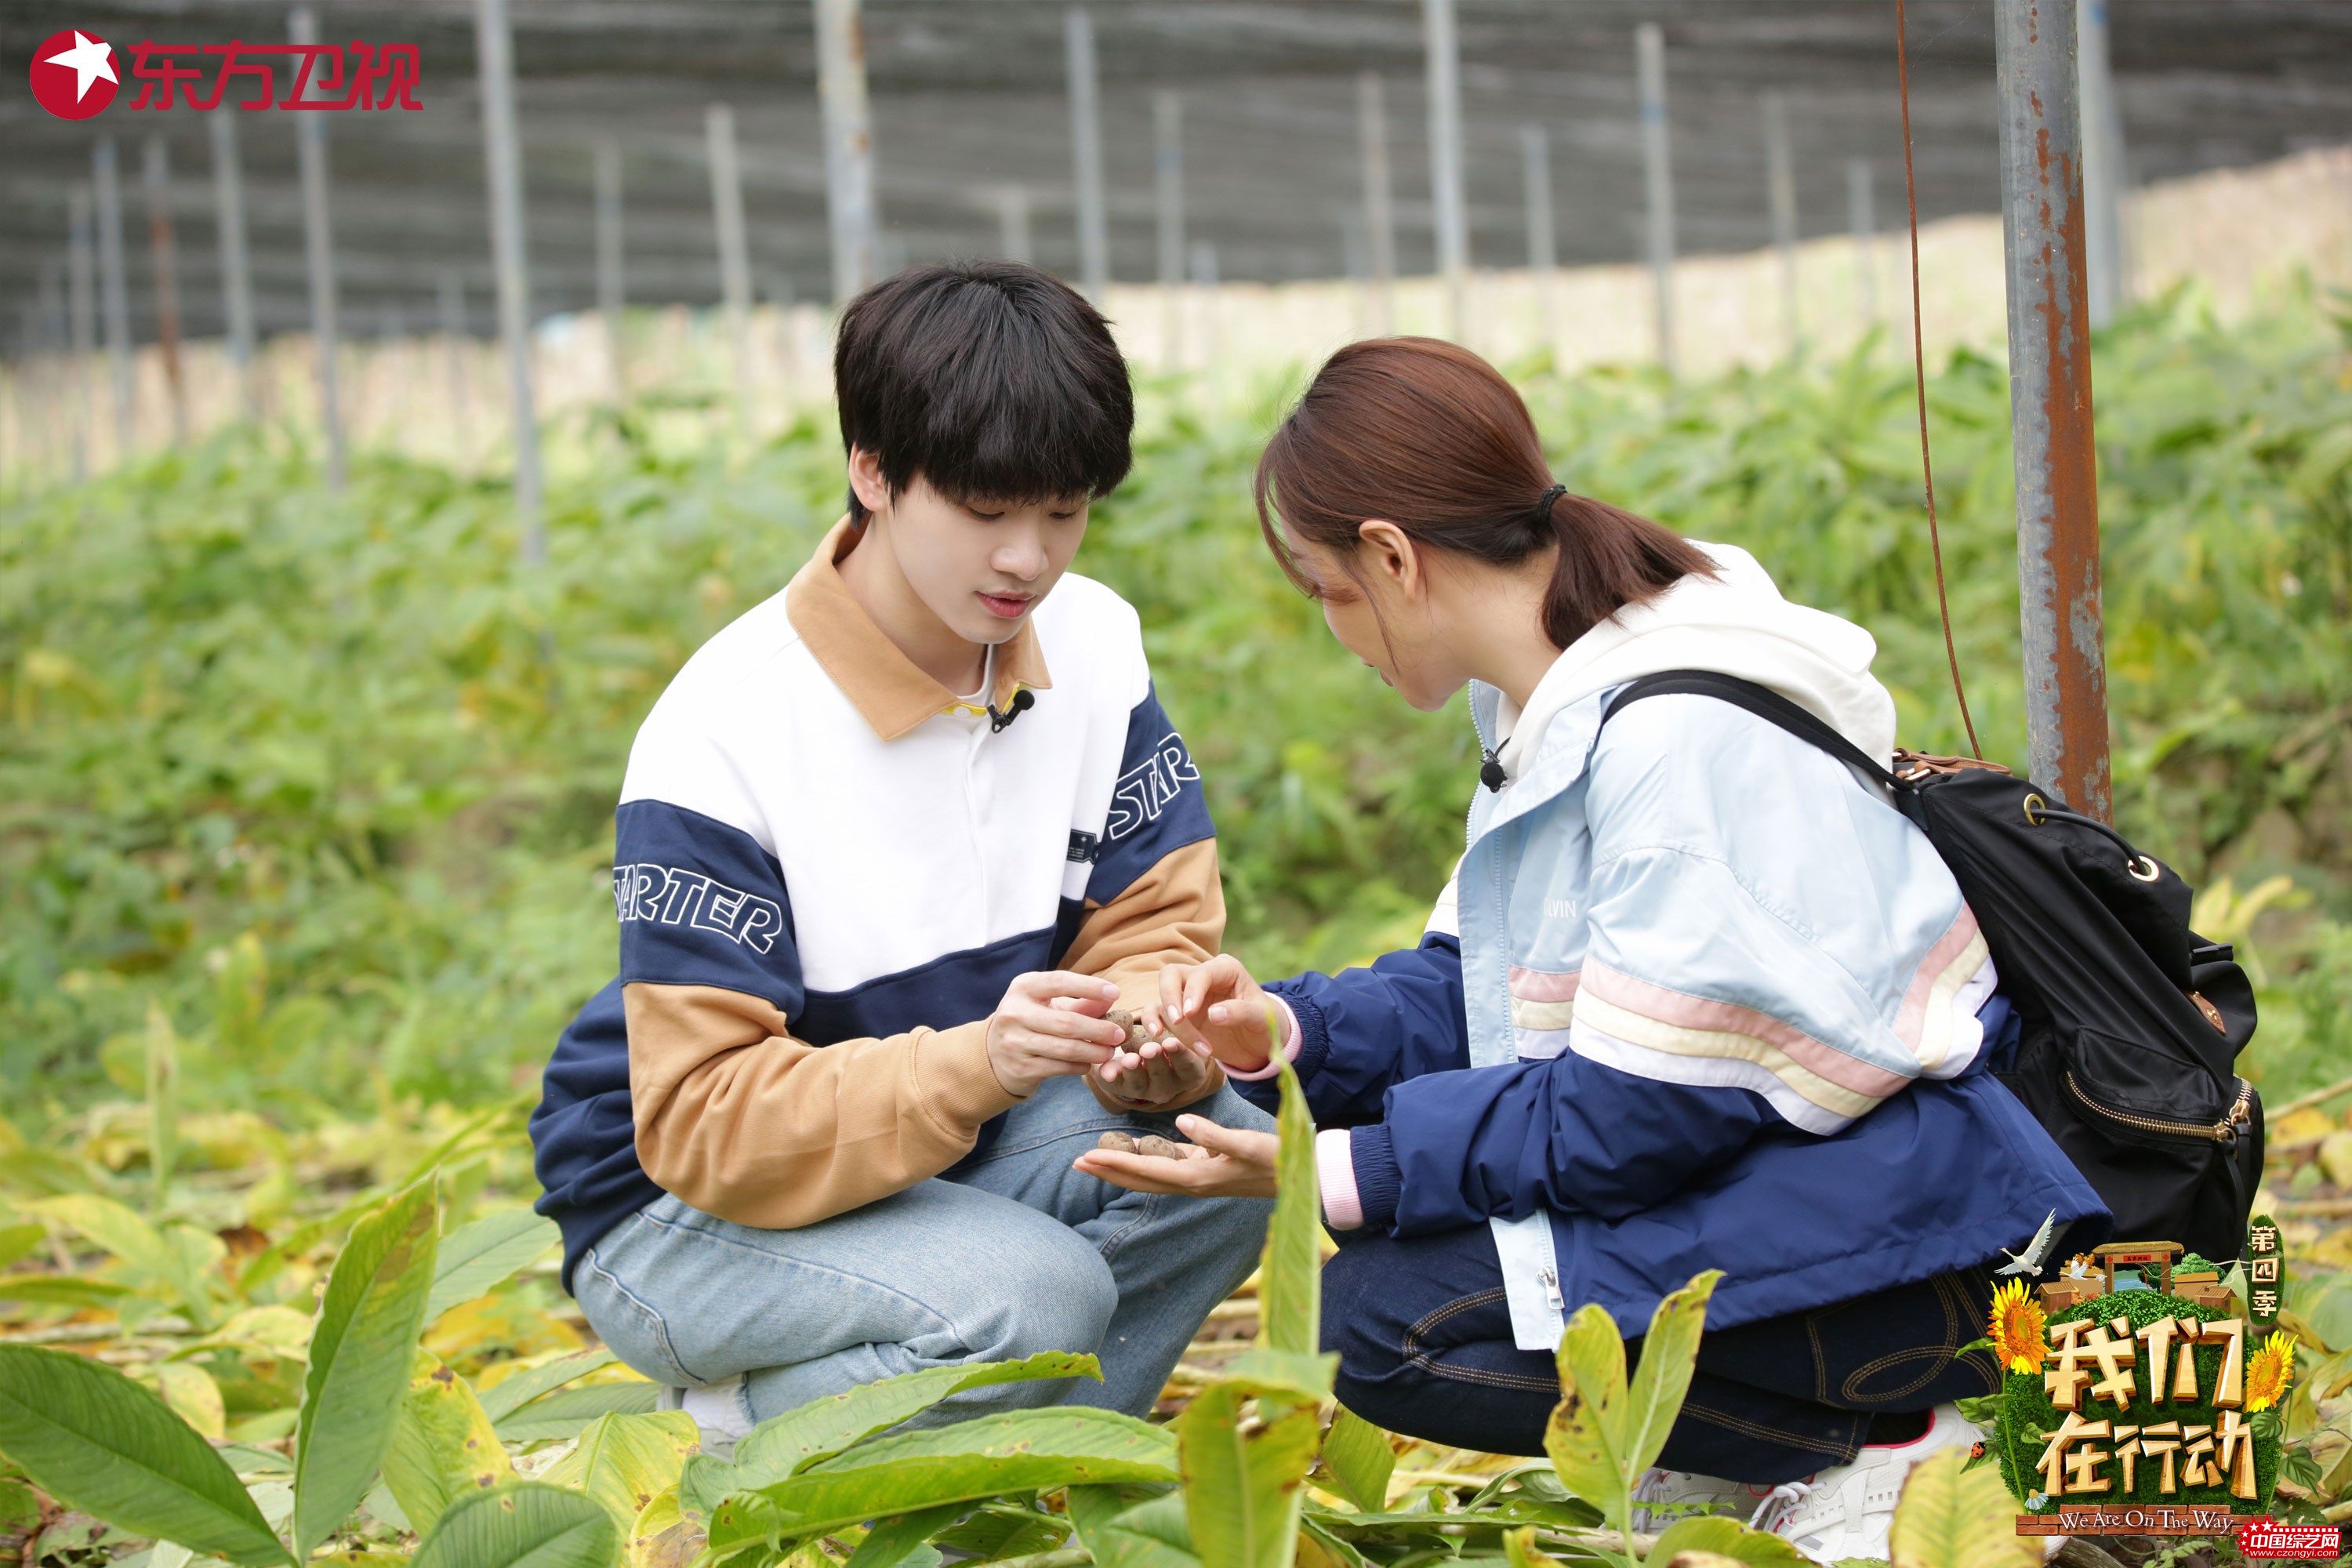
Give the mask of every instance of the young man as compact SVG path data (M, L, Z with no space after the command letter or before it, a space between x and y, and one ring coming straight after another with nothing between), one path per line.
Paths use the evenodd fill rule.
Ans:
M1003 1384L958 1396L931 1419L1066 1399L1144 1414L1197 1325L1254 1264L1269 1205L1252 1198L1199 1206L1124 1192L1070 1168L1105 1130L1169 1131L1180 1107L1265 1127L1202 1054L1126 1048L1108 1009L1156 1001L1160 967L1214 953L1225 918L1213 838L1195 766L1154 696L1134 611L1106 586L1066 572L1097 499L1125 478L1133 414L1128 373L1101 317L1066 285L1029 267L981 263L911 268L866 291L844 313L835 363L851 505L788 586L713 637L680 670L636 734L615 820L620 969L559 1040L530 1127L543 1197L566 1242L562 1279L602 1339L723 1443L773 1415L875 1379L941 1364L1068 1350L1099 1354L1105 1380Z

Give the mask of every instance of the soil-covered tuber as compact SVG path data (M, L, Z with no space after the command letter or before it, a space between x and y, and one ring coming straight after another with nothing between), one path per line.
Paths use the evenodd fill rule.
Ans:
M1156 1134L1147 1134L1139 1139L1126 1132L1108 1131L1100 1136L1097 1146L1101 1150L1128 1153L1137 1153L1155 1157L1181 1159L1194 1157L1203 1152L1198 1146L1176 1142Z

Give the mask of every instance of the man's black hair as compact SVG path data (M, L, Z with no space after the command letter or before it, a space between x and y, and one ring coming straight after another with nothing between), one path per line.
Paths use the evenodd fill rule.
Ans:
M1130 468L1133 400L1129 371L1103 317L1076 290L1035 267L1000 261L961 261L909 267L864 290L845 310L835 351L835 378L845 449L862 447L874 454L894 498L919 475L950 499L1026 503L1078 496L1099 498L1117 487ZM860 525L869 517L852 489L848 509Z

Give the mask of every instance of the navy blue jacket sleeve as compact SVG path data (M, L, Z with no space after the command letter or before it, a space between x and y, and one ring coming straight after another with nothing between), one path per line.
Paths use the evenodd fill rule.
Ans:
M1650 1207L1701 1173L1738 1152L1764 1129L1783 1122L1759 1093L1735 1087L1683 1085L1636 1077L1570 1051L1550 1060L1418 1077L1389 1089L1382 1122L1355 1129L1349 1144L1365 1222L1403 1237L1463 1226L1492 1217L1515 1218L1541 1208L1587 1212L1612 1220Z
M1335 975L1311 973L1265 986L1288 1002L1299 1023L1300 1047L1296 1065L1315 1121L1323 1127L1345 1127L1378 1120L1384 1092L1402 1080L1468 1065L1459 940L1446 931L1432 931L1416 948L1386 953L1366 967L1347 969ZM1272 1110L1278 1092L1276 1079L1234 1085L1255 1102Z

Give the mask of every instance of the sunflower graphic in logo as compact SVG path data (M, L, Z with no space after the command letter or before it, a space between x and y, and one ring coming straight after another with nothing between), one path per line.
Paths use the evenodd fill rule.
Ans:
M2294 1334L2275 1331L2247 1357L2244 1376L2244 1411L2251 1414L2273 1406L2283 1398L2294 1373Z
M1988 1331L2002 1367L2014 1373L2032 1373L2039 1370L2047 1354L2045 1315L2042 1304L2028 1295L2021 1278L1998 1288L1992 1298Z

